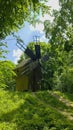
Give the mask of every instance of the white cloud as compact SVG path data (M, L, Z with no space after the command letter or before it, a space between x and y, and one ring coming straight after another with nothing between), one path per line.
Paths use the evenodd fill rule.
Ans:
M59 0L50 0L45 4L51 7L51 9L56 9L57 11L60 7L59 4Z
M20 49L14 49L13 51L14 63L17 64L17 60L18 61L20 57L23 53Z
M43 24L45 20L48 20L52 21L53 20L53 16L52 18L49 14L45 14L45 15L40 17L41 23L36 23L36 25L35 26L31 25L30 26L30 31L37 31L35 32L40 31L38 32L43 33L44 28L44 24Z
M38 32L43 33L44 27L43 23L46 19L47 20L53 21L53 17L50 16L50 14L45 14L45 15L40 17L40 21L41 19L42 23L36 23L35 27L31 25L30 26L30 30L33 31L37 31L35 32L40 31ZM57 0L49 0L46 5L50 6L52 11L54 9L55 9L59 10L60 6L59 5L59 1Z
M40 31L40 33L43 33L44 26L43 23L36 23L35 27L31 25L30 26L30 30L33 31Z
M42 17L40 18L43 23L46 19L47 20L53 21L53 17L49 16L51 15L45 14L44 17Z
M40 42L46 42L47 44L48 40L48 38L47 40L44 34L40 39Z

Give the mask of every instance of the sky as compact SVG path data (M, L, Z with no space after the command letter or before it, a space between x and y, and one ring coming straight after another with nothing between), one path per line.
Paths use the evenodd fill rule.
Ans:
M45 34L43 30L44 29L44 25L41 23L38 24L38 22L35 27L34 27L27 22L25 22L24 27L17 32L17 35L21 37L21 38L27 46L29 44L27 43L34 41L33 38L33 36L39 36L40 37L40 41L43 41L48 42L48 39L45 38ZM5 41L7 41L9 53L7 55L7 60L10 60L16 64L19 59L20 55L23 53L16 45L16 40L11 36L7 36L9 37L6 37ZM59 7L58 0L48 0L47 5L52 7L50 8L52 9L59 9ZM45 14L43 18L42 15L40 18L43 23L45 20L51 20L52 22L53 18L47 14Z

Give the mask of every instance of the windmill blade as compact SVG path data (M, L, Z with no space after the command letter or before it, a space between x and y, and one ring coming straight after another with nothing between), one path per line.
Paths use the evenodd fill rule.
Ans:
M19 37L17 37L17 42L24 43L23 40Z
M36 58L36 59L40 59L41 57L40 45L36 44L35 46Z
M25 48L26 50L26 46L24 42L20 37L21 36L18 36L13 33L13 37L16 38L17 44L16 42L17 47L23 51L24 51Z
M32 50L31 50L27 47L24 52L25 53L30 57L33 61L36 60L36 56L34 54Z
M19 40L16 44L18 48L22 50L23 52L25 49L25 44L24 43L20 43Z
M36 60L36 57L32 51L32 50L27 47L27 49L25 43L23 43L21 39L21 41L18 40L16 44L19 49L20 49L33 60Z

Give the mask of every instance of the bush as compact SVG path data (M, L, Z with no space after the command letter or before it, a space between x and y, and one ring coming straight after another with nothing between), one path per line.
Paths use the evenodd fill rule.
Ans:
M15 74L13 71L13 70L15 66L11 61L0 61L0 87L1 89L10 90L14 90L15 86L15 82L14 78Z
M66 68L66 70L65 68L59 77L57 72L56 74L55 72L54 79L55 89L58 90L62 91L63 92L68 92L73 93L73 68Z

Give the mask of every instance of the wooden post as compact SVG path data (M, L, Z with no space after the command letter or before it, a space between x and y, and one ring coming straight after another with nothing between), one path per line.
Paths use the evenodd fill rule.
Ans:
M41 75L42 77L41 72L41 67L39 63L38 65L33 71L33 78L32 91L36 91L39 90L39 86L40 88L39 84L38 84L41 79Z

